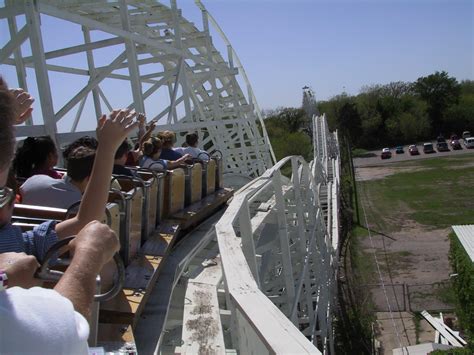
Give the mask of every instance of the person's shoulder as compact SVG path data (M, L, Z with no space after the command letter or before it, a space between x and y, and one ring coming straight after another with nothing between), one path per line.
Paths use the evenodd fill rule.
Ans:
M2 314L1 321L3 340L0 345L2 353L23 353L27 354L42 353L60 353L87 354L87 338L89 334L89 327L85 318L75 311L71 301L54 290L37 287L26 289L18 287L12 287L0 293L0 306ZM52 333L60 336L50 337Z
M11 287L6 290L9 295L10 296L14 296L15 298L22 297L40 297L53 298L62 297L58 292L52 289L48 289L41 287L34 287L27 289L25 289L21 287Z
M53 178L48 175L42 174L36 174L38 175L34 175L25 180L25 181L23 184L23 185L28 184L34 184L48 182L54 182L56 179Z

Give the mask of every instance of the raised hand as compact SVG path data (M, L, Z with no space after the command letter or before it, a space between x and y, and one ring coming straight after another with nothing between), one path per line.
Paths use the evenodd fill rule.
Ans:
M10 89L10 91L14 97L16 103L15 112L16 110L16 115L14 123L16 125L22 124L30 117L33 110L32 106L34 99L29 93L19 87L18 89Z
M110 113L108 117L105 115L100 116L98 127L96 131L97 133L97 138L99 142L99 147L109 149L115 151L131 131L133 131L137 126L139 122L133 120L137 112L126 109L115 110Z
M146 117L144 113L138 113L137 118L137 120L139 124L139 126L143 126L143 128L146 124Z

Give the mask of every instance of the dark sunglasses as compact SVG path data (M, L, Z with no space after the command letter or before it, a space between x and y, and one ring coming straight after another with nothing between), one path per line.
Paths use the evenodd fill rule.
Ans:
M15 197L15 193L14 192L11 188L5 186L2 188L0 188L0 208L2 208L8 205L12 202Z

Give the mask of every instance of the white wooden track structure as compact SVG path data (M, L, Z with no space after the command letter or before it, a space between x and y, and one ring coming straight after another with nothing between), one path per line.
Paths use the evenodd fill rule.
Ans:
M164 306L153 306L159 309L168 308L157 349L162 353L213 354L237 353L246 354L334 354L333 319L337 288L337 266L339 242L339 195L340 173L339 147L336 133L330 133L324 115L313 118L314 136L314 160L309 164L297 156L286 157L236 192L230 204L217 223L203 235L195 235L201 245L186 253L172 273L176 287L171 300ZM146 325L151 328L152 320Z
M197 9L202 13L202 30L184 18L175 0L167 6L157 1L120 0L116 1L92 0L6 0L4 7L0 7L0 21L8 22L9 38L2 33L0 64L15 66L18 86L37 93L41 106L41 115L18 129L17 136L38 136L48 134L62 144L86 133L76 131L82 120L109 112L112 108L113 92L107 93L103 86L127 89L127 97L118 105L146 113L149 120L158 120L157 130L169 129L177 132L179 145L183 140L185 132L198 132L201 145L209 151L219 150L224 156L227 173L247 176L258 176L275 162L258 105L239 59L223 32L201 2L196 0ZM55 31L61 31L61 21L77 25L77 33L70 36L77 39L77 44L62 48L55 35L42 36L49 23L55 23ZM59 95L51 83L56 74L60 80L86 82L64 103L58 103L56 99ZM227 58L223 58L213 44L212 30L224 44ZM59 132L58 122L64 120L65 132ZM80 57L81 64L74 66L67 64ZM240 89L239 80L246 84L246 94ZM95 134L91 125L89 134ZM52 16L56 21L48 21Z
M18 86L38 93L41 109L31 120L17 130L17 137L51 135L60 144L92 132L78 131L82 119L92 112L96 117L112 109L112 99L102 86L111 81L130 90L128 101L121 104L148 114L148 120L158 119L158 130L170 129L178 133L178 144L182 141L184 132L198 131L202 145L209 151L220 150L224 156L226 175L255 178L237 191L231 203L217 222L218 215L204 232L198 228L175 250L182 253L171 273L172 290L169 299L151 300L151 308L138 326L136 340L143 353L266 354L312 353L334 354L333 311L336 289L339 236L339 156L337 134L329 132L325 116L313 117L314 160L309 164L300 157L288 157L276 162L255 97L238 57L222 31L200 1L196 0L196 6L202 13L202 30L184 18L175 0L167 6L157 1L6 0L0 11L0 21L6 22L10 33L8 40L2 35L0 64L15 67ZM54 39L41 36L46 16L76 24L82 31L82 42L65 48L54 47ZM57 73L82 78L86 83L66 102L59 105L50 78ZM227 55L225 60L213 45L212 30L220 36ZM98 65L102 50L111 48L117 54L105 64ZM83 54L84 62L80 67L68 66L68 55ZM166 90L167 100L157 100L153 93ZM60 120L70 120L66 130L58 130ZM160 280L154 290L162 295ZM242 91L239 82L243 82L247 90ZM159 340L149 342L150 334ZM161 324L151 323L158 317Z

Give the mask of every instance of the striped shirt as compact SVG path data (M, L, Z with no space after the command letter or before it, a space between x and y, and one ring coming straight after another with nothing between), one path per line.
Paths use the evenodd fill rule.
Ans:
M30 255L34 255L41 264L49 248L58 241L58 238L55 229L56 221L52 220L41 224L30 231L24 232L21 231L20 227L14 226L10 223L0 228L0 253L9 252L23 252Z

